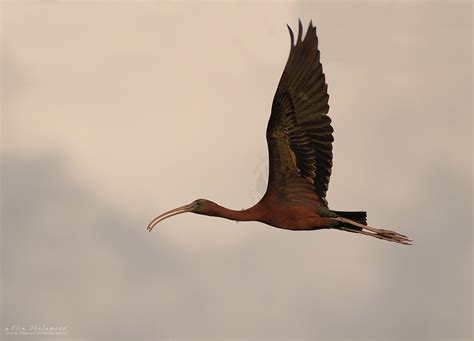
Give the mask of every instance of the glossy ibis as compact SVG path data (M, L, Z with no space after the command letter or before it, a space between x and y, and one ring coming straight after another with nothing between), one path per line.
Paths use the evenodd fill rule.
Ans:
M316 28L310 23L304 39L301 21L299 21L298 35L295 41L292 29L288 26L291 42L290 54L274 97L266 133L269 158L269 178L266 192L260 201L251 208L244 210L231 210L205 199L199 199L187 205L165 212L151 221L147 228L149 232L161 221L172 216L188 212L240 221L258 221L279 228L298 231L303 230L334 229L356 233L402 244L411 244L407 236L393 231L367 226L366 212L362 211L351 212L329 210L326 197L332 166L332 155L333 130L329 113L327 86L321 64Z

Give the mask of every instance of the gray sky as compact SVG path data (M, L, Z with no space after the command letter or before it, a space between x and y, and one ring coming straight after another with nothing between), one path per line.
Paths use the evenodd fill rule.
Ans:
M2 326L38 324L67 325L67 338L100 339L234 338L239 339L470 339L472 335L472 6L471 2L302 2L230 3L152 2L49 2L36 3L2 2ZM367 210L370 225L394 229L414 238L414 246L407 247L337 231L290 232L255 223L240 223L189 214L165 221L151 234L144 227L157 213L205 197L237 210L253 205L265 189L267 162L265 134L272 98L290 49L286 22L295 27L299 16L306 27L310 18L317 25L322 61L330 93L330 113L335 131L334 166L328 196L330 208L342 210Z

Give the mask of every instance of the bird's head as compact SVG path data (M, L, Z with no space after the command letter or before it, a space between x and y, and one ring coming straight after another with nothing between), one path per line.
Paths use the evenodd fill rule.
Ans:
M150 231L160 222L165 219L176 215L189 212L199 214L207 215L211 213L212 207L216 204L211 201L206 199L197 199L191 203L168 211L158 216L151 221L148 226L146 230Z

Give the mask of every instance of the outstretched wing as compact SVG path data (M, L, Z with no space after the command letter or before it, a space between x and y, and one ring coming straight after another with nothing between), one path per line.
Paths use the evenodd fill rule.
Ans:
M314 205L327 207L327 202L325 198L332 167L332 146L333 138L332 133L331 120L327 114L329 110L327 86L321 64L315 27L310 23L306 36L302 40L303 28L299 20L298 36L295 44L292 29L288 26L291 39L291 48L289 57L281 78L273 101L271 115L267 129L267 139L270 160L269 189L277 193L278 197L291 203Z

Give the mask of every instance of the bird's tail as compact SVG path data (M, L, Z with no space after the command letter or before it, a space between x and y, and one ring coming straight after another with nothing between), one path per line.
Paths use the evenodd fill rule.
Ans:
M340 212L332 211L340 216L339 217L331 218L329 219L335 220L341 223L341 224L337 229L355 233L358 233L376 238L384 240L398 243L406 245L411 245L412 241L407 236L394 231L383 229L375 228L367 225L366 220L366 212ZM352 214L354 219L348 218Z
M367 225L367 212L363 211L331 211L341 217L346 218L361 224L366 225Z

